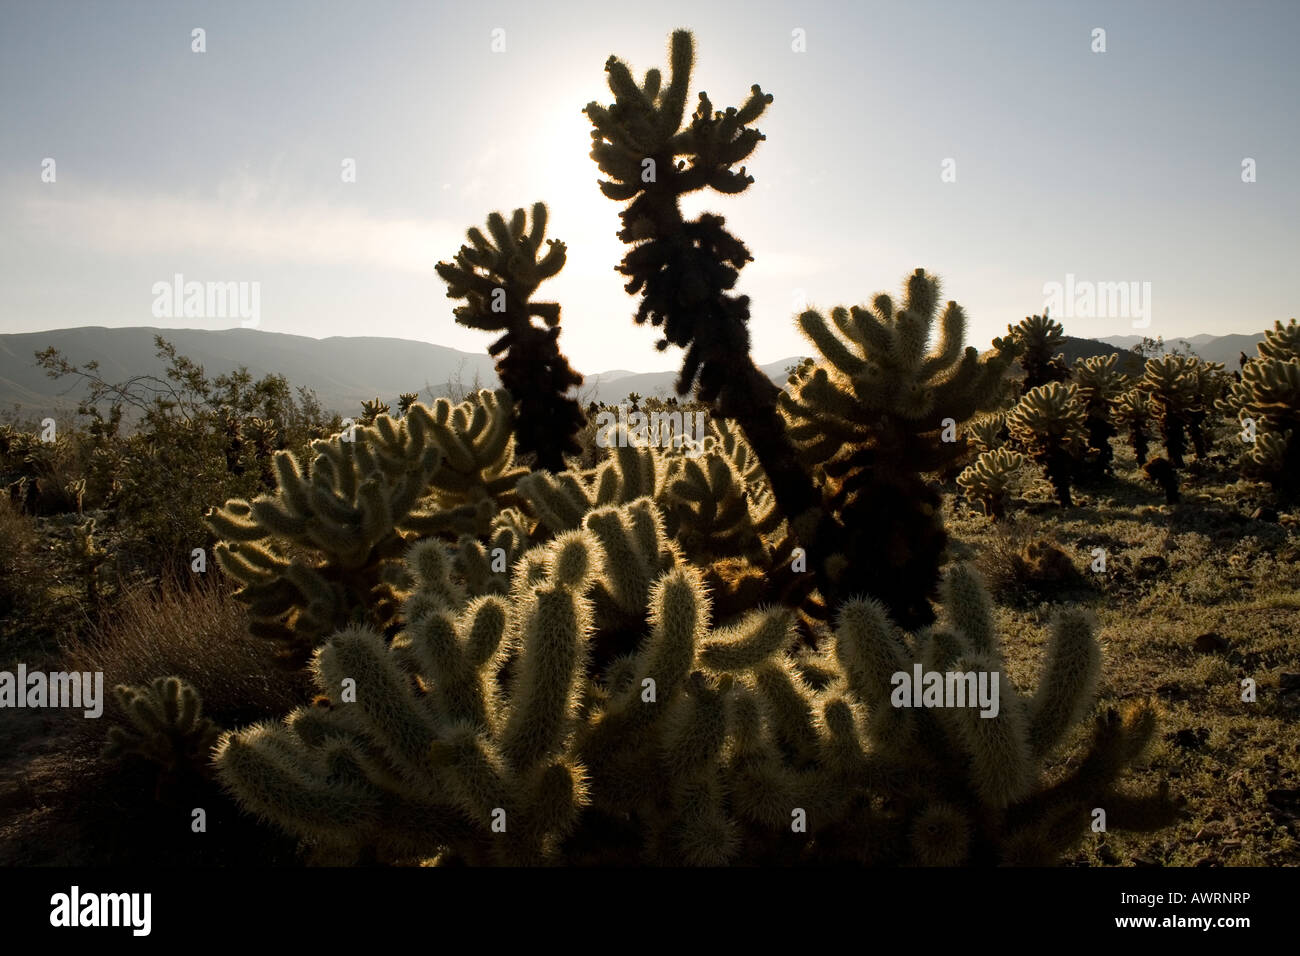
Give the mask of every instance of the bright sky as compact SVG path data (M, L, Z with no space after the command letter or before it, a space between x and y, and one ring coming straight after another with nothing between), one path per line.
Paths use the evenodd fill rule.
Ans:
M598 192L584 104L612 102L602 65L612 52L630 63L638 80L648 67L666 67L666 40L676 26L696 31L697 63L689 104L705 88L717 109L742 103L754 82L776 98L757 125L767 136L747 165L757 182L742 196L696 195L686 211L717 210L754 254L737 287L752 299L754 354L762 362L809 351L793 323L802 301L819 308L862 303L919 265L937 273L971 318L970 341L982 348L1009 323L1043 309L1049 283L1136 283L1129 313L1063 316L1068 333L1089 336L1255 332L1300 313L1294 293L1300 216L1299 4L1292 2L799 2L609 4L598 14L590 0L534 2L46 2L6 0L0 21L0 332L88 325L236 328L239 318L156 318L155 282L259 282L260 329L317 336L386 334L482 351L492 337L455 326L435 262L449 258L489 212L548 202L552 236L568 243L568 266L538 297L562 303L562 345L579 371L673 369L680 352L654 352L655 331L632 324L636 302L621 289L618 205ZM1139 302L1150 306L1150 327L1135 330ZM206 53L192 52L193 28L206 30ZM343 182L343 160L355 160L356 182ZM42 181L45 159L55 160L55 182ZM504 30L505 52L492 52L495 28ZM1244 160L1253 160L1255 182L1243 182Z

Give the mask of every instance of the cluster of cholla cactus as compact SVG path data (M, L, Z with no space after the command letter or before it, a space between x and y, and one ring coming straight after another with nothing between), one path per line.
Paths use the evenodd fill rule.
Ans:
M117 685L114 689L114 698L125 721L109 727L103 754L108 759L136 757L150 761L159 767L160 782L203 771L222 729L202 714L202 704L197 690L177 677L159 677L144 686Z
M1112 473L1113 450L1109 440L1119 433L1115 423L1115 403L1129 386L1128 376L1118 370L1118 352L1102 356L1094 356L1076 360L1073 377L1086 411L1086 426L1088 434L1087 464L1094 473L1107 475Z
M1009 448L1001 447L982 452L958 477L957 481L969 499L979 502L987 516L996 522L1005 517L1012 490L1026 462L1025 456Z
M369 426L355 426L331 438L312 442L314 457L304 468L288 450L275 453L273 464L278 482L275 493L231 501L209 513L208 523L220 540L215 553L220 568L241 584L235 596L248 606L254 633L277 641L287 662L300 665L321 640L359 614L375 627L389 627L400 599L390 575L413 537L438 533L485 534L500 510L499 501L525 471L514 463L508 394L483 392L456 408L443 398L430 407L415 404L401 421L382 414Z
M1063 507L1073 507L1072 484L1079 462L1088 446L1087 413L1077 385L1053 382L1030 390L1008 415L1007 423L1013 442L1025 449L1043 468L1056 493L1059 504Z
M1219 402L1218 407L1237 416L1242 427L1241 438L1246 446L1244 464L1248 472L1269 482L1279 493L1291 497L1300 496L1300 327L1293 318L1286 326L1278 320L1258 346L1258 356L1246 362L1241 371L1241 380L1233 384Z
M1004 371L1016 355L1009 343L997 339L994 350L982 356L964 343L966 320L962 307L950 300L939 315L940 284L919 268L906 281L901 303L882 292L869 307L835 308L829 313L837 333L820 313L812 309L799 316L800 327L824 358L820 365L809 360L797 370L780 402L801 460L812 467L824 500L843 527L857 529L857 537L835 544L844 568L852 568L904 627L928 623L947 538L942 521L940 495L929 478L958 460L967 449L957 426L996 403ZM937 321L938 337L932 349L930 343Z
M946 864L1050 862L1086 832L1095 807L1106 810L1109 827L1149 828L1167 821L1171 808L1163 792L1136 797L1116 790L1116 780L1152 736L1155 714L1145 705L1099 717L1087 752L1064 777L1048 783L1042 768L1093 704L1101 656L1091 626L1079 612L1064 612L1054 621L1044 670L1032 695L1008 681L987 595L971 571L957 567L946 578L943 624L905 636L874 600L845 602L824 645L799 656L790 609L759 608L726 625L715 624L700 570L679 557L651 500L595 510L576 528L525 554L515 568L508 597L468 595L453 579L446 546L430 539L412 548L405 629L390 642L364 626L345 628L315 654L312 671L323 697L279 722L224 734L215 757L219 778L244 806L333 858L504 864L640 862L663 864L834 862ZM897 675L921 670L968 673L999 693L955 706L900 706ZM618 653L600 662L592 649L603 602L640 603L642 613L628 618Z
M1014 339L1019 347L1020 361L1024 374L1021 391L1025 394L1038 387L1067 380L1070 372L1062 354L1055 351L1065 338L1062 324L1048 317L1046 308L1043 315L1027 316L1015 327L1008 325L1009 338Z
M462 246L454 261L438 263L435 270L448 284L448 297L467 300L453 311L457 322L469 327L504 333L487 349L492 356L501 356L496 366L501 382L517 402L516 432L521 454L536 454L539 466L557 472L565 469L564 455L581 451L574 437L586 422L579 402L567 394L570 388L583 384L583 376L572 369L558 346L560 307L557 303L531 301L540 283L560 272L566 260L566 245L559 240L546 240L547 248L542 247L549 211L540 201L533 205L530 225L523 208L515 210L508 224L500 213L493 212L486 221L490 239L475 227L469 230L470 245ZM534 324L533 317L543 320L541 326Z
M736 194L752 182L741 163L763 137L752 125L772 100L756 86L742 108L715 112L706 94L684 127L694 41L684 29L671 36L671 77L650 69L640 84L616 57L605 65L615 104L587 106L604 195L621 202L627 290L642 297L635 319L663 327L662 345L686 349L677 391L694 389L709 412L709 434L664 445L623 424L600 431L594 466L574 462L573 374L557 349L559 305L530 301L539 283L563 266L563 244L541 253L547 210L492 216L452 264L439 264L462 323L505 333L492 347L505 388L458 407L403 402L400 419L377 410L372 424L315 445L311 467L277 456L278 492L214 513L221 566L238 579L257 629L307 656L320 696L282 720L224 733L214 757L218 777L244 807L314 847L319 859L488 864L1050 863L1083 835L1100 807L1111 829L1163 826L1172 811L1165 791L1135 796L1116 787L1155 729L1150 705L1097 715L1090 740L1073 740L1072 728L1092 715L1101 657L1090 619L1062 610L1052 622L1045 665L1032 693L1010 683L986 590L968 567L949 569L938 481L967 463L973 443L985 450L962 484L996 519L1027 451L1044 465L1068 506L1071 457L1088 448L1085 405L1051 353L1060 325L1034 318L983 355L965 344L965 313L923 269L906 278L901 299L878 294L869 306L804 312L798 322L818 351L778 390L749 357L748 300L731 292L749 254L715 214L685 220L679 197L705 187ZM1033 375L1049 377L1001 416L1009 364L1028 351ZM541 467L518 467L513 434Z

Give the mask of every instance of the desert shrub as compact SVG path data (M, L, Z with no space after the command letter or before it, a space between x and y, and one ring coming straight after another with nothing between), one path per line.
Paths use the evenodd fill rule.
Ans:
M286 712L304 700L308 685L297 675L272 669L266 642L249 634L247 611L222 580L215 578L183 583L167 581L157 588L136 587L122 599L111 616L65 649L69 659L78 670L102 671L106 687L148 685L156 676L176 676L199 691L207 715L222 726L235 726Z

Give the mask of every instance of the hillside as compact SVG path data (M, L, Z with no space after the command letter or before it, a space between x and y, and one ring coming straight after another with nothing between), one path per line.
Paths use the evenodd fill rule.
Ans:
M76 365L97 360L100 373L107 381L123 381L135 375L161 375L165 365L155 354L154 335L161 335L212 376L244 366L257 378L274 373L283 374L292 385L313 388L325 408L345 413L378 396L392 403L403 392L418 392L424 399L446 393L449 382L464 388L497 384L493 359L484 352L472 353L425 342L385 337L335 337L323 339L246 329L217 330L83 327L40 332L0 334L0 410L25 416L72 411L82 390L72 379L52 380L34 362L34 353L53 345ZM605 371L582 370L587 380L580 392L582 402L616 402L633 392L645 396L671 396L676 372L636 372L620 369ZM1254 344L1261 336L1197 336L1190 340L1202 357L1235 367L1239 350L1254 355ZM1104 341L1067 337L1062 350L1071 365L1077 358L1120 351L1124 370L1133 374L1140 364L1123 337ZM788 357L760 366L777 385L785 385L786 368L800 359Z

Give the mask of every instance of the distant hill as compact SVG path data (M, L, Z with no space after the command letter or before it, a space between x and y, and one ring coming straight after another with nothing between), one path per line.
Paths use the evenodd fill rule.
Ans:
M136 375L161 375L166 364L155 355L154 335L160 335L203 368L210 377L244 366L256 378L275 373L283 374L291 385L313 388L324 407L345 414L358 410L362 402L377 396L393 404L402 392L418 392L423 400L445 393L451 381L471 389L477 377L480 387L498 387L495 360L483 352L470 353L425 342L381 337L336 337L323 339L246 329L215 330L83 327L40 332L0 334L0 409L7 411L18 405L23 416L73 411L85 387L72 378L52 380L34 362L35 353L52 345L79 367L89 361L99 361L99 374L108 381L119 382ZM676 372L636 373L623 369L588 374L580 393L583 401L618 401L633 391L643 396L672 395ZM786 367L799 361L793 357L762 366L777 384L784 384Z
M216 330L84 327L29 333L0 334L0 410L7 412L17 404L23 417L73 411L84 389L71 379L51 380L34 362L34 353L52 345L76 365L98 360L100 375L115 383L139 374L161 375L165 364L155 356L154 335L160 335L213 376L245 366L256 379L271 373L282 373L292 385L313 388L325 408L347 414L357 411L363 401L377 396L393 404L401 392L418 392L424 400L447 392L448 383L459 383L461 388L497 386L494 360L484 352L472 353L424 342L383 337L335 337L323 339L246 329ZM676 371L641 373L620 369L601 372L584 371L586 382L580 391L581 401L616 402L634 392L646 397L673 395ZM1133 335L1098 341L1067 336L1062 349L1071 366L1077 358L1120 351L1125 372L1139 372L1139 359L1127 350L1142 339ZM1262 335L1195 336L1188 340L1202 357L1235 368L1240 350L1252 356ZM793 356L759 366L777 385L785 385L786 368L801 360Z
M1185 342L1201 358L1207 361L1223 363L1229 371L1238 368L1239 354L1243 352L1252 359L1258 354L1256 346L1264 337L1264 332L1254 334L1232 334L1220 336L1205 334L1176 338L1168 338L1164 341L1167 347L1175 347ZM1100 341L1128 350L1142 342L1142 336L1113 336Z

